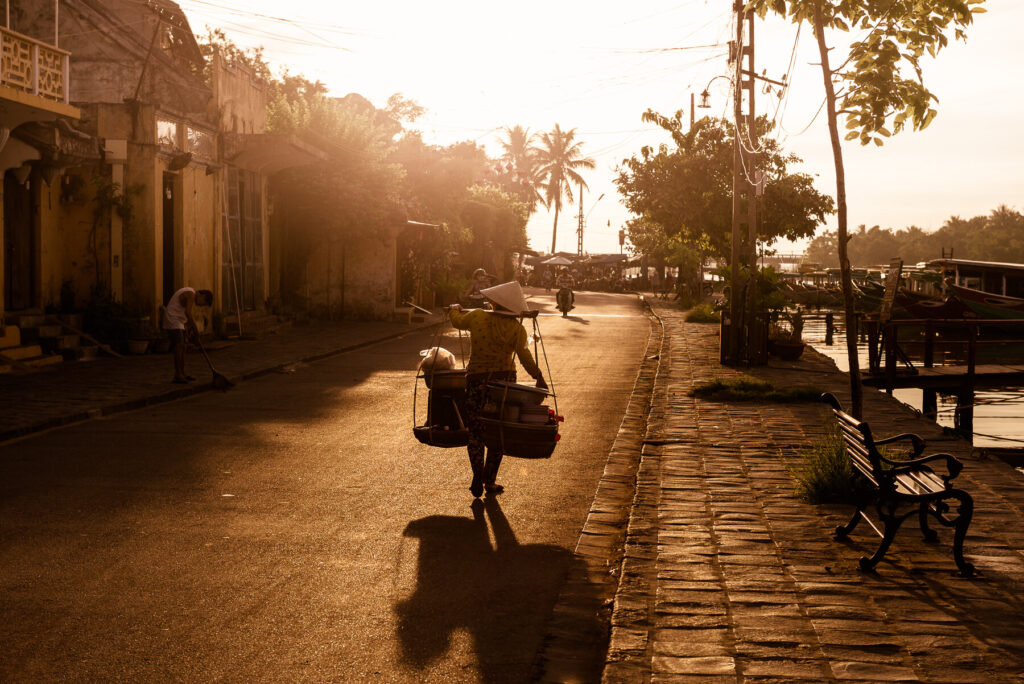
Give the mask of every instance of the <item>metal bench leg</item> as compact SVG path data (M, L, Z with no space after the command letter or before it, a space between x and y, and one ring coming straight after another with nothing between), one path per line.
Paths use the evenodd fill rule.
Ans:
M960 571L960 575L964 577L972 577L975 571L973 564L964 560L963 553L963 543L970 523L973 516L973 499L968 493L961 490L952 490L951 494L959 501L959 512L955 525L953 552L955 562Z
M879 561L884 557L896 535L899 528L906 516L897 516L895 506L890 504L888 513L884 513L880 503L876 508L880 519L884 524L883 537L881 542L873 555L869 558L865 556L859 559L859 565L862 570L866 572L872 572Z
M929 509L930 507L928 503L921 503L919 509L919 520L922 533L926 542L936 542L938 539L938 533L929 527L928 521L928 517L930 513Z
M865 507L865 504L859 504L850 520L846 525L840 525L835 528L833 538L836 540L841 540L846 538L856 528L862 517L862 513Z

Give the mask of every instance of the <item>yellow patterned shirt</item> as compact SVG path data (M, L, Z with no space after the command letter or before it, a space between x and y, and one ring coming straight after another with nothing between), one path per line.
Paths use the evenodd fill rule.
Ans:
M514 317L497 315L482 309L475 309L467 311L451 310L450 315L453 326L459 329L468 330L470 334L470 358L467 368L467 374L473 374L515 370L514 355L518 356L523 367L534 379L542 378L541 370L531 355L527 342L527 334L523 325Z

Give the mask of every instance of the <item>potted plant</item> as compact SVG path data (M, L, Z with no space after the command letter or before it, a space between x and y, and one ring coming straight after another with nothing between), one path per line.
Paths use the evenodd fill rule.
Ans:
M793 361L799 359L806 345L802 342L803 319L801 312L798 308L795 312L783 313L783 320L774 322L770 325L768 340L768 349L771 354L784 360Z

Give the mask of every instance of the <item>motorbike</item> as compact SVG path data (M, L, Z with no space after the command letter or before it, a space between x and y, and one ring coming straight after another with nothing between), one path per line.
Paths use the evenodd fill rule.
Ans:
M572 290L567 287L562 287L557 294L557 307L562 313L562 317L567 317L569 311L573 308L572 301Z

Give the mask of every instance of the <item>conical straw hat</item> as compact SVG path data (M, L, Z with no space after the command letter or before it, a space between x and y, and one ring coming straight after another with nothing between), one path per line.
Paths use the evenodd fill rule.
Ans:
M518 316L529 309L525 296L519 283L513 281L480 290L481 294L493 304L503 310L496 313L505 313Z

